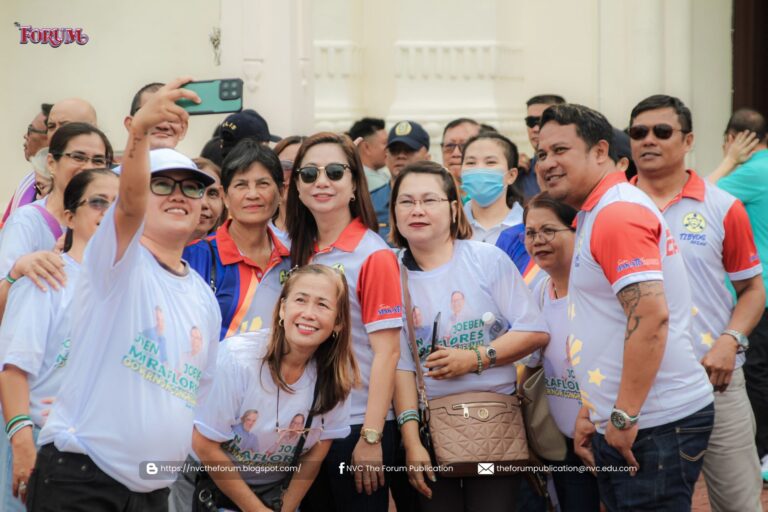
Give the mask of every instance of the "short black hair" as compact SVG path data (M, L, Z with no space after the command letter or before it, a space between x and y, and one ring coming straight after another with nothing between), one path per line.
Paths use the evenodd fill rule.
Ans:
M200 153L200 157L205 158L211 161L215 164L220 167L222 166L223 160L221 148L221 137L213 137L205 144Z
M465 143L464 150L462 154L462 166L467 149L474 143L479 140L491 140L496 142L501 148L507 161L507 166L509 169L518 167L519 161L519 153L516 144L503 135L495 131L484 131L471 138ZM524 195L519 187L519 181L518 181L507 187L506 198L508 207L512 208L516 202L522 204L524 201Z
M458 118L451 121L446 125L443 131L442 138L445 139L445 134L448 130L453 128L462 124L469 124L480 127L481 125L475 120L470 118L462 117L463 118Z
M365 117L355 122L349 130L349 136L353 141L360 137L367 137L381 130L385 130L385 120L377 118Z
M573 222L578 212L572 207L554 199L546 192L541 192L532 197L524 209L523 214L523 223L527 223L527 216L531 209L538 208L548 209L553 212L561 223L568 227L573 231Z
M575 125L577 136L583 140L589 149L596 145L600 140L605 140L612 145L613 133L613 128L604 115L597 111L582 105L565 103L550 106L543 112L540 125L542 129L547 122L554 122L562 126L571 124Z
M541 104L552 105L563 104L567 102L562 96L554 94L543 94L541 95L537 95L532 97L526 102L526 106L530 106L536 104Z
M50 112L53 106L53 104L48 103L44 103L42 104L41 105L41 113L44 115L45 119L45 123L47 127L47 123Z
M245 171L254 163L258 163L265 167L278 188L282 188L284 183L284 177L282 167L276 154L267 146L251 138L245 138L240 141L232 148L224 159L221 168L221 179L222 187L226 193L233 179L236 175Z
M734 112L728 122L725 133L731 132L735 134L743 131L748 130L756 133L757 137L760 142L765 142L768 134L768 128L765 117L759 112L750 108L741 108Z
M672 108L678 116L678 119L683 133L690 133L692 130L692 118L690 110L679 98L667 95L659 94L650 96L641 101L632 109L630 117L630 127L636 117L640 114L647 111L665 108Z
M141 88L138 91L134 96L131 103L130 110L130 115L133 116L140 109L141 105L140 103L142 94L146 92L155 92L166 84L157 82L153 82L145 85Z

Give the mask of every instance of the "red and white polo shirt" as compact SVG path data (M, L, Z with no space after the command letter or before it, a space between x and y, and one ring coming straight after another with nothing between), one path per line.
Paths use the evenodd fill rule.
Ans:
M713 401L711 385L691 346L691 307L690 289L683 260L674 238L662 215L647 195L626 182L623 172L607 174L585 201L576 219L577 227L573 261L571 266L568 311L571 333L568 340L568 355L579 385L583 405L589 407L591 420L595 423L599 432L603 433L618 394L624 362L624 342L627 318L616 295L630 284L649 281L663 281L669 312L669 329L664 353L659 370L640 412L639 428L643 429L669 423L690 415Z
M681 192L664 207L662 212L673 234L685 262L688 273L693 305L692 310L693 344L694 352L700 361L727 327L734 305L733 297L726 285L726 276L732 281L747 280L762 273L762 267L754 241L750 222L743 204L732 195L704 181L693 170L689 170L689 178ZM746 359L743 354L738 354L735 367L740 368ZM636 176L631 183L638 182Z

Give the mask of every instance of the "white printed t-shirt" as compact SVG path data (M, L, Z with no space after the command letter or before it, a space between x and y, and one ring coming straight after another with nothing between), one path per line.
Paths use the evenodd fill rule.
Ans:
M0 276L5 277L19 258L30 253L43 250L53 250L57 241L44 217L34 205L45 208L47 197L18 208L8 219L2 230L2 236L0 240ZM66 227L62 226L62 232L66 231Z
M214 368L221 318L219 308L208 285L191 269L182 277L167 271L140 242L144 226L140 227L120 260L116 262L117 240L113 205L107 212L85 251L73 314L72 341L66 372L51 414L40 434L38 445L53 443L60 451L86 454L107 474L135 492L148 492L171 485L176 474L162 471L150 478L142 477L140 463L148 461L183 461L190 450L194 408L208 390Z
M221 342L213 386L207 400L196 412L195 426L202 435L213 441L225 443L222 448L237 466L289 466L293 459L297 442L311 407L317 374L315 360L310 361L298 381L291 386L293 393L278 389L266 364L262 364L268 347L270 330L264 330L233 336ZM320 441L347 437L350 432L350 403L348 398L327 413L313 417L302 454ZM273 471L243 471L239 473L248 484L263 484L280 480L286 474L277 468ZM247 433L241 420L245 414L257 413L256 422Z
M581 404L578 381L569 361L567 351L567 340L569 332L567 314L568 297L554 298L551 279L547 278L538 283L532 294L538 300L541 296L542 312L550 332L550 340L547 346L542 350L536 352L526 366L533 368L543 365L545 381L545 390L550 412L560 431L570 438L574 438L574 426Z
M356 217L344 230L336 241L326 249L317 253L317 246L310 262L336 268L343 273L348 283L351 315L352 348L360 370L362 386L353 388L351 395L351 425L358 425L363 423L367 406L371 369L374 353L370 345L369 334L382 330L403 327L400 278L396 256L381 238L374 232L368 229ZM385 419L395 419L391 406Z
M691 341L691 296L684 261L673 236L662 215L647 195L627 182L622 172L607 174L590 194L577 215L576 240L570 274L568 315L571 331L568 341L568 354L579 384L582 402L590 410L590 418L602 434L618 394L623 367L624 347L627 318L616 295L627 285L648 281L662 281L669 311L668 334L661 364L640 413L639 428L643 429L673 422L694 413L713 401L712 388L705 371L694 354Z
M472 228L473 232L472 240L489 243L495 245L498 238L502 231L519 224L523 223L523 207L516 201L505 218L501 223L488 229L484 228L474 217L471 206L474 201L468 201L464 206L464 210L468 220Z
M408 283L417 344L422 365L431 351L433 324L439 312L440 316L436 345L452 348L469 349L487 345L508 331L549 332L545 322L529 290L514 264L505 253L495 246L481 242L465 240L455 240L452 261L430 271L408 270ZM510 394L516 390L516 370L514 365L508 364L485 369L479 376L473 372L456 378L437 380L425 375L426 395L431 399L455 393L471 391L487 391ZM407 333L404 329L402 336L407 339L403 343L408 346ZM411 355L409 370L415 371Z
M665 218L676 239L687 267L693 302L693 346L696 357L701 361L727 326L734 308L733 297L726 285L726 276L732 281L746 280L762 274L762 267L753 238L750 222L743 204L732 195L703 180L693 171L689 170L689 178L682 190L662 211ZM739 368L745 363L745 354L737 354L734 368Z
M42 399L53 398L58 394L69 352L72 314L71 309L80 273L80 265L65 253L62 257L65 265L63 270L67 277L67 285L58 291L48 287L48 291L43 292L29 278L22 278L11 287L0 334L0 353L2 357L0 368L5 369L5 365L14 365L28 374L30 418L39 428L46 422L42 412L51 408L51 404L44 404Z

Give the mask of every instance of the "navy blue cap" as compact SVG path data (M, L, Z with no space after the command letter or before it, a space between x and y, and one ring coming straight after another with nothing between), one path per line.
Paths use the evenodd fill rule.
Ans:
M405 144L414 151L416 151L423 147L429 149L430 145L430 139L428 134L420 124L412 121L401 121L390 130L387 141L387 147L396 142L401 142Z
M225 146L233 146L245 138L252 138L260 142L278 142L281 138L270 133L267 122L262 116L252 109L247 109L237 113L232 114L225 119L221 126L220 135Z

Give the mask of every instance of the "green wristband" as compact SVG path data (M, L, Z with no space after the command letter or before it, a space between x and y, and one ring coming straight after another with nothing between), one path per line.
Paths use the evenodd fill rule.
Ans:
M474 372L479 375L483 372L484 369L481 355L479 349L476 347L472 347L472 349L475 353L477 358L477 370Z
M26 414L21 414L16 416L15 416L8 421L5 428L5 432L8 433L16 423L26 420L31 420L30 416Z
M10 272L6 275L5 280L8 282L12 285L13 284L18 280L11 277Z

